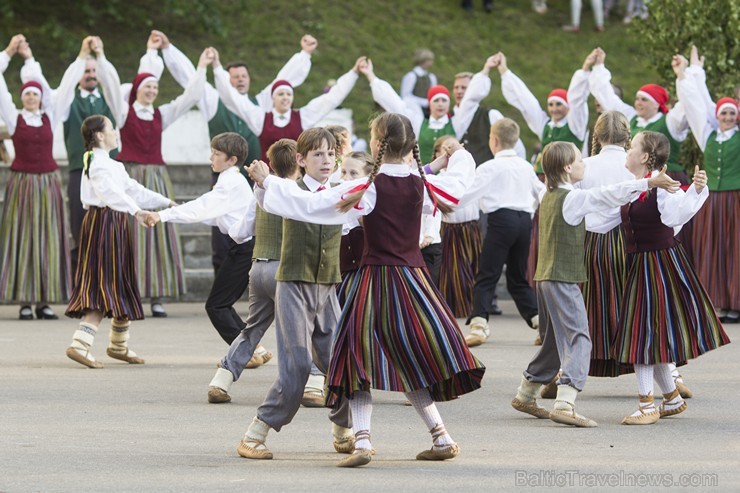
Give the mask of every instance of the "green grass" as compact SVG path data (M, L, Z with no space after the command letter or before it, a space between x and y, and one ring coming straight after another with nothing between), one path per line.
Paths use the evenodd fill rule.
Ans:
M268 2L226 0L212 3L220 14L225 29L207 34L194 20L158 12L151 16L153 25L130 28L111 17L88 28L75 24L75 15L59 15L59 26L50 25L48 21L40 27L38 12L23 11L2 22L1 42L5 44L11 35L21 31L26 34L52 85L56 85L68 63L75 57L82 36L95 33L103 38L107 57L115 64L123 81L130 81L134 75L150 29L157 28L165 32L174 43L195 61L203 48L210 45L219 49L222 60L243 59L250 64L253 92L269 82L280 67L298 48L302 33L311 33L320 40L310 76L296 94L296 105L300 106L321 92L328 79L335 78L350 69L358 56L367 55L374 60L376 74L398 88L402 75L411 68L413 50L418 47L428 47L438 55L433 69L442 84L451 86L454 74L461 71L479 71L487 56L501 50L507 55L509 67L523 79L542 103L552 87L566 87L574 70L580 67L586 55L596 46L602 46L608 54L607 63L628 97L643 83L655 80L657 73L640 55L641 46L617 16L609 19L605 33L595 33L590 7L586 6L582 15L581 34L563 33L558 26L569 22L569 0L550 0L550 12L543 16L533 13L528 0L496 0L493 14L486 14L477 0L472 17L461 9L457 0L392 0L370 1L273 0ZM358 133L367 136L366 123L375 110L367 82L362 78L343 106L354 109ZM494 72L492 94L483 102L524 124L518 112L506 104L501 95L499 75ZM179 90L168 74L161 83L160 101L164 102L177 95ZM21 60L18 56L5 74L15 98ZM523 129L523 138L529 151L537 140L531 132ZM130 2L132 10L144 2L135 0ZM46 20L50 7L28 7L46 10ZM60 38L59 32L72 32Z

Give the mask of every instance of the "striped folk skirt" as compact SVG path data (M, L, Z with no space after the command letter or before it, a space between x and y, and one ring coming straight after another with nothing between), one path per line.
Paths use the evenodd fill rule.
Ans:
M351 283L335 336L327 379L329 391L327 406L336 407L343 396L350 398L355 391L374 389L405 392L427 388L435 401L446 401L480 388L485 368L469 351L454 317L430 279L424 268L400 266L380 266L371 265L362 267L350 277Z
M442 250L442 261L440 277L440 292L456 318L467 317L472 311L472 301L475 276L478 268L478 261L481 251L482 243L478 219L468 222L456 224L443 222L441 228Z
M605 234L587 232L585 243L585 263L588 279L582 288L587 314L592 345L589 376L602 377L615 377L622 374L635 372L632 365L621 364L611 357L611 346L618 327L619 317L626 274L626 262L625 241L623 227L619 225Z
M66 210L58 171L47 173L26 173L11 171L6 188L0 228L0 299L4 302L37 303L65 303L69 298L72 281Z
M113 210L107 207L90 207L83 219L80 236L79 257L74 288L69 305L65 313L70 318L82 318L86 312L93 310L102 312L105 317L118 319L141 320L144 316L137 280L134 246L130 222L126 213Z
M730 342L716 314L709 297L700 282L680 242L675 247L654 251L629 254L627 260L627 276L620 314L620 321L612 349L612 357L621 363L645 364L668 363L673 362L680 364Z
M143 298L159 298L164 297L175 298L186 292L184 276L182 250L177 225L167 222L161 222L152 228L145 228L139 225L134 218L130 216L129 220L132 226L137 263L139 290ZM127 164L127 168L131 177L148 189L161 194L174 200L173 188L165 165L154 165Z
M353 271L349 271L341 273L341 282L335 286L337 286L337 296L338 302L341 308L344 308L353 280L352 279L354 275L359 271L355 270Z
M712 192L707 201L693 219L693 262L700 280L705 287L714 306L721 309L740 311L740 190Z

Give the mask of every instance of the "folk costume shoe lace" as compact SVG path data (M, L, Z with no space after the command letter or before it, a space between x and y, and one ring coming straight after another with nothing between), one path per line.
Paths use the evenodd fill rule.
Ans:
M659 411L655 408L653 394L647 395L639 395L639 407L637 411L631 415L627 416L622 420L622 424L629 425L647 425L656 423L661 417Z
M488 321L482 317L472 317L470 324L470 334L465 337L465 340L468 347L474 347L479 346L485 342L490 335L490 330L488 326Z
M361 448L354 448L354 451L347 457L338 462L336 467L350 468L362 466L371 462L374 451L373 449ZM371 439L370 433L365 430L361 430L356 433L352 440L353 444L366 439L369 443ZM336 440L335 442L335 449L336 447Z
M436 445L437 440L444 435L448 434L443 424L439 424L431 429L430 432L435 443L431 449L420 452L416 457L417 460L438 461L451 459L459 455L460 450L458 445L455 443L448 443L441 445Z
M526 401L522 401L516 397L512 400L511 404L513 408L519 411L533 416L540 419L548 419L550 414L548 410L537 405L536 400Z
M578 393L577 389L568 385L558 385L558 391L553 410L550 411L549 418L553 421L562 424L586 428L592 428L598 426L596 422L586 417L576 413L575 408L575 400Z
M663 394L663 401L662 401L659 409L660 417L662 418L682 413L687 408L687 404L681 396L678 389L675 389L672 393Z
M256 439L244 438L240 443L237 452L241 457L260 460L269 460L273 458L273 454L265 445L265 441Z

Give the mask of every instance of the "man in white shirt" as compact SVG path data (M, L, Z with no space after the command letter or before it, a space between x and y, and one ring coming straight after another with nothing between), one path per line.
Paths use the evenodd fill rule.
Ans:
M496 122L491 128L490 146L495 157L477 168L474 183L460 202L459 206L479 200L481 210L488 215L488 230L484 241L473 293L473 310L467 319L471 329L470 335L466 337L466 343L471 347L481 345L489 336L488 318L493 294L506 263L507 289L514 300L520 314L531 328L538 329L539 323L536 296L526 277L527 261L531 237L532 218L544 186L537 178L531 165L525 160L517 156L514 147L519 137L519 127L513 120L505 118Z

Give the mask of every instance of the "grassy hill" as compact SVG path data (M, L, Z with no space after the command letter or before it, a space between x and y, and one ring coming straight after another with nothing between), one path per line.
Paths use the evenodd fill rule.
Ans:
M132 80L150 28L160 29L194 61L205 46L218 47L222 60L241 59L249 63L254 92L269 82L280 67L298 48L302 33L310 33L320 39L311 74L295 96L299 106L321 92L328 79L335 78L350 69L360 54L373 58L376 74L398 88L402 75L411 68L413 50L418 47L428 47L438 55L433 69L442 83L451 86L455 72L479 70L487 56L500 50L507 54L509 65L529 86L542 103L553 87L567 87L570 77L593 47L604 47L615 79L629 97L643 83L654 80L658 73L640 56L641 46L617 16L608 20L606 33L595 33L590 7L583 8L581 34L561 32L559 25L569 22L569 0L550 0L550 10L544 17L532 12L529 0L496 0L493 14L485 13L477 1L473 16L461 9L457 0L383 0L373 1L271 0L226 0L215 2L164 1L162 10L146 11L151 2L111 0L99 11L77 16L74 5L91 5L96 2L39 2L19 8L0 21L0 42L4 45L17 32L25 33L52 86L58 83L66 66L72 61L85 34L101 35L108 59L115 64L123 81ZM367 83L363 78L343 106L354 109L358 133L366 136L366 123L375 110ZM493 76L493 92L484 103L523 123L517 111L506 104L501 95L498 73ZM21 58L15 57L5 75L15 98ZM179 89L167 74L161 83L160 102L177 96ZM537 139L527 130L522 133L529 150ZM189 4L198 4L197 11L181 10Z

